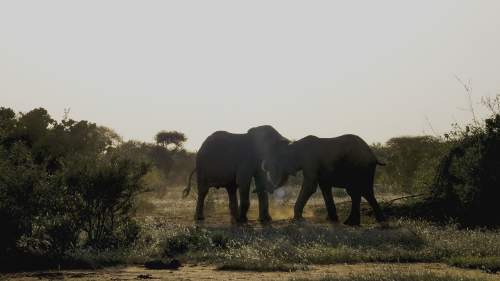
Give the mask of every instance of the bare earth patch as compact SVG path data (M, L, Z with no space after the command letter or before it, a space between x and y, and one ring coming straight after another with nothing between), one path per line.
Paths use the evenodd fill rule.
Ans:
M65 279L76 280L251 280L261 281L282 280L289 280L292 278L320 278L327 275L344 276L362 274L369 274L372 272L397 271L404 272L430 272L438 274L455 274L462 277L476 278L484 280L500 280L500 274L489 274L476 270L459 269L450 267L444 264L434 263L390 264L364 263L365 264L317 266L310 266L310 270L305 271L287 272L256 272L234 271L224 271L216 270L215 266L191 265L187 265L177 270L149 270L136 266L121 268L111 268L103 270L91 271L59 271L9 274L3 276L3 280L31 281L29 280L60 280Z

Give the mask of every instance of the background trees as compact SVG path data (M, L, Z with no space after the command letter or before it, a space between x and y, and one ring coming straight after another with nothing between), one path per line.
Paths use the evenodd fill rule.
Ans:
M163 131L165 130L158 132L155 136L155 140L157 144L170 149L177 150L182 149L183 143L187 140L186 136L182 133L177 131Z
M384 144L378 144L372 145L372 148L380 160L387 164L385 167L380 167L377 169L376 182L381 185L387 186L394 191L409 193L417 193L426 192L428 187L434 178L437 167L441 159L447 151L449 144L443 139L431 136L408 136L392 138Z

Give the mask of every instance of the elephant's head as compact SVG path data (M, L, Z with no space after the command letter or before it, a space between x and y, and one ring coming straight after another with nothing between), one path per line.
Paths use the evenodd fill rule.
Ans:
M271 154L263 160L261 164L261 168L266 175L267 181L271 184L267 186L267 190L271 193L276 189L284 185L288 179L290 175L296 176L295 175L298 169L293 156L293 153L290 147L290 143L285 146L278 147L275 153Z
M264 125L249 129L247 133L253 141L259 159L265 159L271 156L277 151L279 147L286 146L291 142L288 139L284 137L275 129L269 125Z
M248 130L248 133L251 137L255 146L255 149L262 168L267 175L266 177L268 182L266 185L266 189L271 192L279 186L283 185L286 181L288 177L287 173L280 171L281 167L280 162L287 151L290 141L284 137L276 130L271 126L265 125L263 126L255 127Z

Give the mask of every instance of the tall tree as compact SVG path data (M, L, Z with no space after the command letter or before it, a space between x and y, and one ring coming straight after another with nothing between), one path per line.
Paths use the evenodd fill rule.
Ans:
M183 144L187 139L184 133L176 131L161 131L156 134L155 139L156 143L166 148L172 147L172 150L178 150L182 148Z

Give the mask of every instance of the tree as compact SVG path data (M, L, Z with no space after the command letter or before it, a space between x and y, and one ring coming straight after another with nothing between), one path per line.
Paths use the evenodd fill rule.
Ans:
M173 146L172 150L178 150L182 148L183 144L187 139L184 133L176 131L161 131L156 134L155 139L156 143L168 149L169 146Z
M434 176L433 176L440 160L447 151L448 145L444 140L430 136L417 136L411 137L400 137L392 138L384 145L377 144L372 146L372 148L379 158L388 164L382 169L378 169L376 181L380 183L391 186L402 191L410 193L418 192L422 192L422 189L428 187Z

